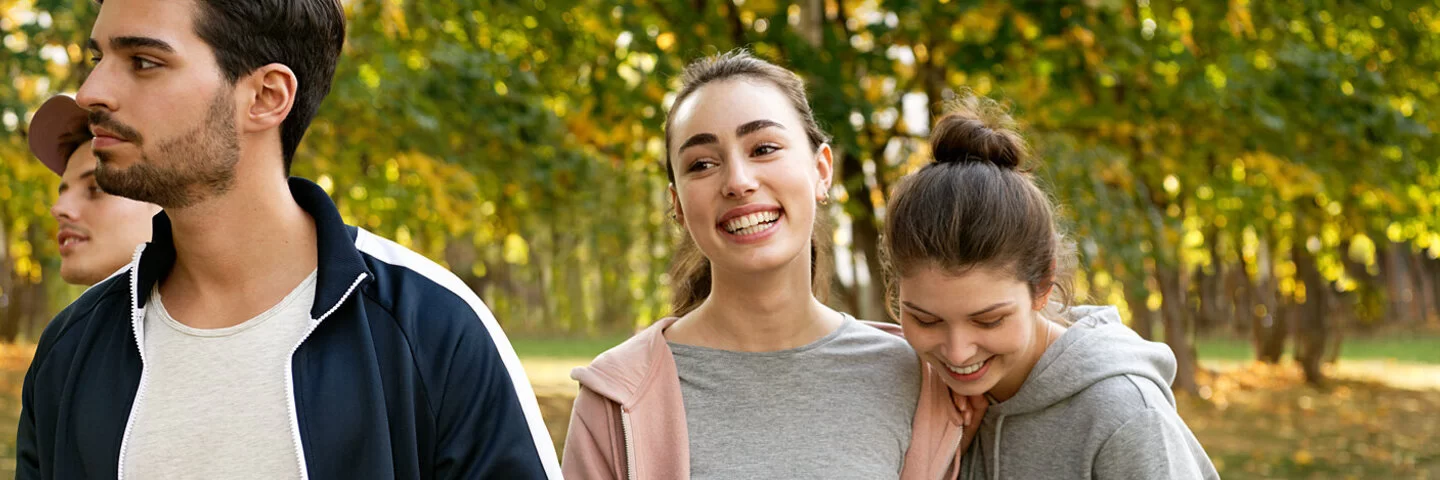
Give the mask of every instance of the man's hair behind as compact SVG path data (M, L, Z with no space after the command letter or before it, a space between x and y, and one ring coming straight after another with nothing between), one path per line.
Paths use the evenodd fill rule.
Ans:
M343 6L336 0L195 0L198 10L195 22L196 34L213 49L220 68L231 83L265 65L275 63L286 65L297 75L298 89L292 110L282 124L281 138L284 157L284 167L287 174L299 144L329 90L344 40L346 27Z

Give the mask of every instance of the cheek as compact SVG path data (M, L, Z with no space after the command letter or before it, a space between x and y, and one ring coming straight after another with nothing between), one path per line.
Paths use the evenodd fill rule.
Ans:
M151 220L150 207L142 203L131 201L120 197L106 196L99 200L89 202L91 211L95 215L94 222L96 226L108 232L122 233L147 229Z
M1019 325L1020 322L1014 322L1010 325L1007 325L992 332L992 335L987 335L989 342L994 348L994 352L998 354L1013 354L1022 351L1028 343L1029 331L1024 325Z
M909 317L902 317L901 323L905 339L916 352L923 353L934 351L944 346L947 336L946 330L941 326L928 326L920 324Z

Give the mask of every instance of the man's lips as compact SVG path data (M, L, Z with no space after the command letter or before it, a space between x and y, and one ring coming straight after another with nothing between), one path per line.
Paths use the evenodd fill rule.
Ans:
M70 254L77 246L89 240L88 237L75 231L67 229L62 229L57 236L57 243L62 255Z
M128 140L109 130L99 126L91 125L90 129L94 137L92 148L97 149L105 148L127 142Z

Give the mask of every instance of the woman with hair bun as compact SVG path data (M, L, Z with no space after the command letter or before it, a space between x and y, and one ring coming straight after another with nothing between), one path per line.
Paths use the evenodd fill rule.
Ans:
M1030 151L1007 112L992 100L967 94L934 127L930 140L935 161L901 181L889 201L883 243L891 274L892 313L897 315L908 341L926 363L927 381L946 384L957 408L975 397L987 403L975 440L962 447L966 461L951 468L943 478L978 479L1092 478L1155 479L1219 478L1214 466L1177 412L1170 385L1176 370L1174 355L1166 345L1142 339L1122 323L1114 306L1069 306L1067 281L1074 263L1074 247L1056 225L1056 207L1030 174Z

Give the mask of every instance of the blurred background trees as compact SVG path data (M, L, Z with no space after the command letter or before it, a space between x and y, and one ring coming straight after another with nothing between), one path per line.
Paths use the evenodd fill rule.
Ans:
M1196 335L1236 335L1251 339L1258 360L1279 362L1288 345L1310 380L1320 382L1320 364L1337 356L1344 333L1376 328L1413 329L1440 323L1440 153L1434 109L1440 96L1440 11L1435 2L1090 0L1066 3L949 0L731 0L625 1L560 0L350 1L348 41L332 91L298 155L294 171L325 186L349 221L408 246L451 268L485 299L508 330L523 335L595 335L624 333L667 313L666 265L677 230L668 220L662 124L683 65L701 56L744 46L803 75L818 117L835 139L839 177L831 210L837 225L836 306L865 318L886 319L877 238L890 185L929 160L925 136L952 93L965 88L1009 103L1041 155L1037 174L1065 207L1082 259L1075 292L1092 302L1118 304L1140 334L1171 344L1182 364L1176 389L1194 390ZM29 115L50 94L76 91L85 75L83 46L98 6L87 0L0 0L0 337L32 341L52 315L80 291L59 282L54 222L47 213L59 180L30 156L25 146Z

